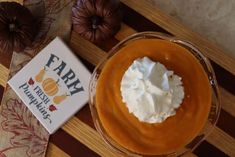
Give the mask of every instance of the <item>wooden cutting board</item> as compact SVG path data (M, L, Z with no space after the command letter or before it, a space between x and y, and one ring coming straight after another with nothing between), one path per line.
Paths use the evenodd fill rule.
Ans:
M181 24L176 20L160 11L158 8L152 6L148 1L140 0L137 2L134 0L121 0L124 13L124 17L121 30L117 33L115 37L100 45L95 45L83 39L77 33L72 32L69 44L72 49L91 71L113 46L126 37L137 32L144 31L158 31L168 33L189 41L196 45L211 61L216 74L220 89L222 101L222 111L217 126L204 142L193 152L186 155L187 156L235 156L235 75L235 59L228 55L223 50ZM121 156L108 148L94 128L88 105L87 105L64 125L61 129L51 136L48 150L46 156L50 157L57 156L65 157L68 156L88 156L103 156L108 157ZM5 63L4 59L0 57L0 63L5 64L0 66L0 84L5 88L8 73L9 71L8 67ZM0 90L4 90L1 87Z

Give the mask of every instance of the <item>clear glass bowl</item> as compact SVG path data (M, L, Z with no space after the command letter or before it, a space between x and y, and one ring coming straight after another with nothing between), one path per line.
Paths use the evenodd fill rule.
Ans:
M129 43L136 40L141 39L158 39L167 40L177 44L187 49L199 60L205 71L210 82L211 87L212 91L212 103L208 118L206 123L204 127L201 131L190 143L186 145L178 151L170 154L155 155L156 157L161 156L179 156L184 154L188 152L192 152L204 139L208 136L215 126L219 115L221 106L220 101L220 97L217 83L214 72L211 65L209 61L202 53L202 52L191 43L175 37L165 34L157 32L140 32L142 33L137 33L128 37L122 41L118 43L115 47L113 47L110 51L97 66L94 71L91 78L89 88L89 104L93 120L96 128L100 135L110 148L124 156L129 156L133 157L146 156L146 155L137 154L123 147L112 139L106 132L102 125L98 116L96 105L96 84L100 74L104 66L109 58L113 56L116 52Z

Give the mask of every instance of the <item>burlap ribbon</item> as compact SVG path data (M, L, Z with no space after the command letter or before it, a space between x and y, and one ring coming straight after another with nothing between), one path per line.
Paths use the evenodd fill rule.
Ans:
M46 149L48 144L49 134L23 103L20 99L8 85L5 90L0 109L0 157L41 157L45 156ZM13 55L10 70L10 78L17 72L26 64L43 48L56 36L68 39L70 33L71 27L71 8L73 4L73 0L24 0L23 5L29 8L37 18L40 26L39 33L36 38L34 42L33 47L27 48L21 53L13 53Z

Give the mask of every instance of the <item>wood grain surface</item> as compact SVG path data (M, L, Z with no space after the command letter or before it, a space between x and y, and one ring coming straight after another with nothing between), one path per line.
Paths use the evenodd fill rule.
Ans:
M54 144L50 142L48 146L47 153L46 152L46 157L69 157L69 155L55 145Z
M76 32L71 32L71 39L69 45L91 72L101 59L106 56L108 51L121 40L138 31L159 31L169 33L193 42L203 51L206 56L218 64L222 70L229 71L231 75L224 75L220 70L216 70L216 74L220 77L219 81L221 96L222 111L217 126L207 138L193 153L189 153L184 156L188 157L203 156L218 156L222 157L231 156L235 156L235 96L233 92L233 88L228 86L232 84L228 82L227 83L223 80L234 80L235 68L235 60L224 53L222 50L188 29L172 18L166 15L156 8L153 8L146 0L139 0L137 4L135 0L122 0L125 12L121 29L115 36L115 37L100 45L95 45L79 36ZM88 105L87 105L73 117L60 129L53 135L51 137L46 157L52 157L56 156L61 157L66 157L70 156L79 157L92 157L101 156L110 157L121 156L108 147L95 130ZM0 54L0 94L4 92L2 87L5 87L8 75L11 56L6 54ZM138 20L139 24L133 22Z
M7 78L8 80L9 69L4 66L1 64L0 65L0 86L1 84L4 88L6 86Z
M22 4L23 4L23 0L0 0L0 2L16 2Z
M235 74L235 60L220 48L211 42L205 39L198 34L192 31L185 26L183 25L174 18L164 13L159 9L155 6L152 5L152 4L145 0L138 0L138 4L135 0L121 0L124 4L133 9L151 21L155 23L159 26L163 28L174 35L183 39L190 41L194 44L208 57L229 71L234 74Z

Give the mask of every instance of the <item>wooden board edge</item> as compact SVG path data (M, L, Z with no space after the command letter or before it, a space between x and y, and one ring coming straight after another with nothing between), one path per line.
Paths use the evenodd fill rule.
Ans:
M47 157L56 157L54 156L59 157L70 157L67 153L62 150L52 143L50 141L47 149L46 156Z
M62 128L64 130L69 134L78 140L92 150L101 156L106 157L121 157L121 155L115 152L109 148L96 131L75 117L74 117L68 121Z
M226 154L232 157L233 156L235 156L235 139L230 136L224 132L224 131L217 127L215 127L211 134L205 139L209 142L209 143L213 145L222 151Z
M4 87L5 87L7 82L9 71L9 69L8 69L4 66L1 64L0 65L0 85Z

